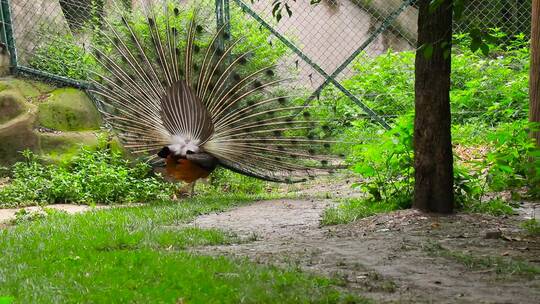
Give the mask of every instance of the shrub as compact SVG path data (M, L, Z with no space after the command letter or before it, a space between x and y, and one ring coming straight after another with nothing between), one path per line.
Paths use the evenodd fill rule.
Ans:
M536 146L535 142L529 137L527 125L527 121L519 121L512 123L501 124L496 131L489 135L488 138L492 144L493 150L488 153L483 165L488 168L488 173L487 177L490 187L494 190L500 190L516 188L528 185L530 194L537 197L540 195L540 151Z
M405 116L397 121L396 126L390 130L385 132L380 132L378 137L367 143L359 145L353 148L352 154L350 159L353 163L352 170L368 180L353 186L359 186L370 195L370 199L374 201L396 201L402 208L410 207L413 189L413 148L412 144L413 128L413 123L412 116Z
M511 44L502 46L490 45L492 53L488 56L470 51L470 39L467 34L455 35L454 54L452 60L452 76L451 101L453 124L482 123L492 126L504 122L510 122L527 117L528 105L529 45L524 35L515 36ZM415 55L414 51L402 52L394 52L390 51L373 59L366 54L359 55L352 63L353 75L343 81L343 85L378 114L386 117L390 121L414 110L414 63ZM367 117L360 109L334 87L329 85L322 93L317 105L324 109L319 115L339 121L339 127L349 127L354 120ZM502 34L495 31L492 35L496 36Z
M29 66L35 69L57 75L79 80L89 80L89 71L95 63L93 58L82 46L78 45L72 36L67 35L61 38L55 39L51 43L37 47L29 61Z
M175 186L152 176L150 165L143 163L132 164L123 158L119 152L112 151L103 142L94 150L83 147L77 156L63 165L48 165L41 163L36 155L29 151L24 151L25 161L17 163L12 168L12 182L0 189L0 203L4 206L17 206L35 203L47 204L52 203L81 203L90 204L94 203L107 204L134 202L149 202L167 199L174 193Z

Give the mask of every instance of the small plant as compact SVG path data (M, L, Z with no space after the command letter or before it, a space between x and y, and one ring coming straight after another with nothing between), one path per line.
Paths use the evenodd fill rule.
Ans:
M511 122L527 118L528 103L529 43L524 35L516 35L510 44L489 46L492 55L488 56L470 51L470 37L466 34L455 35L454 53L452 61L452 74L451 101L453 124L463 124L473 122L486 124L491 126L503 122ZM343 81L343 85L378 114L391 121L396 117L401 117L403 113L411 113L414 109L414 64L415 52L395 52L391 51L373 58L366 54L359 55L352 64L353 75ZM335 87L328 87L321 93L320 100L317 105L326 109L320 116L338 121L342 127L348 127L353 121L366 117L364 113ZM503 34L493 28L491 35L497 38Z
M367 199L349 199L341 201L337 206L328 208L324 212L321 221L322 226L330 225L345 224L367 217L381 213L386 213L404 208L395 201L381 201L377 202Z
M392 201L403 208L407 208L411 206L414 181L413 170L413 148L412 144L413 132L413 123L412 116L407 116L398 120L395 127L388 131L379 133L377 138L368 143L356 146L353 150L351 160L353 164L352 170L368 180L364 182L353 184L353 186L360 187L370 195L368 199L377 202L383 201L388 202Z
M89 71L95 63L92 55L87 52L83 46L78 45L78 44L71 35L67 35L59 39L55 39L53 43L47 44L37 47L31 58L29 60L29 64L32 68L53 74L79 80L89 80Z
M500 190L516 188L528 185L530 194L534 197L540 194L540 151L533 140L529 138L527 124L524 122L500 125L499 129L488 137L494 148L487 156L486 163L488 170L488 179L490 187L494 190Z
M203 192L216 193L242 193L251 195L271 192L274 188L271 183L236 173L222 168L218 168L210 176L208 185L202 186Z
M469 201L465 203L464 208L465 211L476 213L483 213L492 215L496 216L509 215L514 215L514 209L506 202L500 198L495 198L485 202L477 201Z
M529 219L521 223L521 226L527 233L528 234L532 236L540 236L540 221L534 218L530 219Z

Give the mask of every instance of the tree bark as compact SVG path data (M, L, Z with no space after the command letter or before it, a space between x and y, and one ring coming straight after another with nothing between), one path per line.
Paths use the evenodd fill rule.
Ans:
M531 39L531 54L530 77L529 93L530 99L529 120L534 123L539 124L540 122L540 0L533 0L532 7ZM540 130L536 129L531 132L531 136L536 142L537 147L540 147Z
M415 65L415 121L414 125L415 179L415 190L413 207L427 212L446 213L451 213L454 207L453 184L453 161L451 139L450 91L451 57L450 53L452 37L452 0L445 0L434 11L430 11L430 0L419 0L418 36L418 48Z

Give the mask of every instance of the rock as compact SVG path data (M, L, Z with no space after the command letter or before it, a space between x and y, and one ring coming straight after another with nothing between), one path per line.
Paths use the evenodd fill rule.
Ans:
M0 80L0 91L9 90L14 90L18 92L27 101L35 101L39 97L43 96L52 91L56 89L54 86L45 83L27 79L20 79L12 77L6 77L1 79Z
M487 239L498 239L502 237L502 232L499 230L495 230L497 231L487 231L484 238Z
M8 166L24 158L20 152L26 149L29 149L33 151L37 151L39 147L39 141L37 136L33 131L33 126L35 115L33 112L29 112L5 123L0 125L0 166Z
M51 96L42 103L39 104L38 117L38 125L55 130L66 131L82 131L99 129L101 122L100 114L93 103L84 92L73 88L63 88L52 91Z
M97 142L96 132L100 131L101 118L94 105L84 92L71 88L55 88L47 84L25 79L10 78L0 78L0 166L8 167L14 163L23 159L21 151L28 149L50 161L60 161L75 154L81 145L94 146ZM110 146L119 151L122 151L121 145L116 140Z
M40 144L40 154L46 159L54 162L63 160L71 157L77 153L81 145L90 146L95 146L98 142L96 133L93 131L88 131L84 132L63 132L59 134L49 133L39 134Z
M16 91L10 90L4 90L0 92L0 124L1 124L13 119L23 113L26 109L25 101L23 97Z

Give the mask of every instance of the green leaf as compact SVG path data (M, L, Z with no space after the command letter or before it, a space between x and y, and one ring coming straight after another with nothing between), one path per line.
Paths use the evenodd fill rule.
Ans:
M14 302L12 301L16 300L12 297L0 296L0 304L10 304Z
M485 56L488 56L489 54L490 49L488 44L484 43L483 42L480 46L480 48L482 52Z
M285 3L285 7L288 15L290 17L292 16L292 12L289 4L287 3Z
M454 0L453 6L454 12L454 17L456 20L460 20L463 16L463 14L465 7L464 0Z
M429 11L430 13L434 13L441 5L444 1L445 0L431 0L429 7Z

